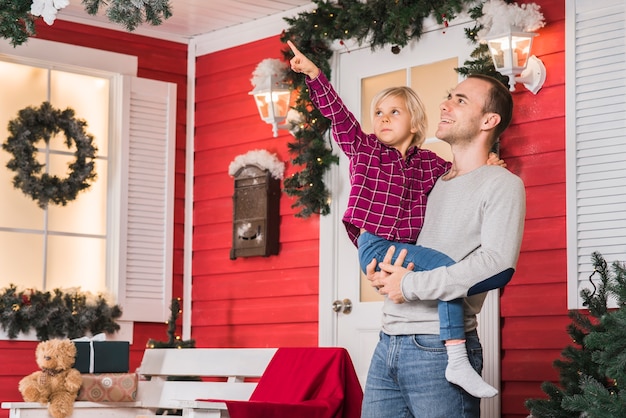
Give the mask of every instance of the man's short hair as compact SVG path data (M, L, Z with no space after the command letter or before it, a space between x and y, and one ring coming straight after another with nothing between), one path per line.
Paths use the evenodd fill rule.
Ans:
M493 141L495 142L507 128L511 122L513 111L513 101L512 96L507 86L506 86L496 78L482 74L472 74L467 77L470 78L474 78L483 80L489 83L491 87L489 91L488 97L483 110L486 113L495 113L501 116L501 122L495 127Z

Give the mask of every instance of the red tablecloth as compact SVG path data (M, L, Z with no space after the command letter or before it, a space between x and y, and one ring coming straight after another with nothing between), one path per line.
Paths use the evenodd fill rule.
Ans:
M265 371L249 401L225 401L231 418L348 418L359 418L363 393L348 353L345 349L334 347L314 347L309 348L279 348Z

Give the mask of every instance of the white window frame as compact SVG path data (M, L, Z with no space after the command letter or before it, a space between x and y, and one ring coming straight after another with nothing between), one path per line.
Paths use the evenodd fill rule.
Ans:
M626 4L621 0L575 0L566 2L566 180L567 202L567 257L568 309L584 309L580 292L583 288L593 289L590 279L593 272L591 254L595 251L599 252L609 264L615 261L626 261L626 163L626 31Z
M0 58L33 64L39 64L102 76L111 80L109 176L107 243L107 288L124 310L120 322L122 329L112 338L132 341L133 321L150 322L164 322L169 318L172 293L173 227L175 159L176 84L137 78L137 57L32 38L25 44L14 48L7 42L0 39Z

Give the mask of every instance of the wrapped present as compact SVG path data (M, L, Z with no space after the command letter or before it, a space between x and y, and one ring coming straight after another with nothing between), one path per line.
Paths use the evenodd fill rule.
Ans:
M76 358L74 368L78 369L81 373L127 373L129 370L129 342L125 341L104 341L104 334L99 334L91 338L86 337L73 340L77 350Z
M138 377L136 373L100 373L96 374L82 374L83 382L76 400L96 402L120 402L135 401L136 397L138 382Z

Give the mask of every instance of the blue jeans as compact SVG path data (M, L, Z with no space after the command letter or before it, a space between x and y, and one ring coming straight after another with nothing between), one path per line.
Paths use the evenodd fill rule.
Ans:
M445 377L445 371L448 361L446 349L439 335L413 335L391 336L381 332L379 341L371 362L365 386L361 418L480 418L480 399L470 395L458 386L448 382ZM476 330L466 334L466 345L470 362L475 370L480 374L482 370L482 348Z
M378 262L382 261L389 247L394 244L396 250L393 256L392 263L396 259L401 249L406 249L408 253L402 266L406 267L411 262L415 264L414 271L421 271L430 270L442 266L448 266L454 264L454 260L444 254L429 248L411 244L392 242L364 231L358 238L358 248L359 260L362 271L366 272L366 267L375 257ZM440 336L442 340L461 339L465 338L463 303L463 299L459 298L451 301L438 301L438 313L440 324Z

